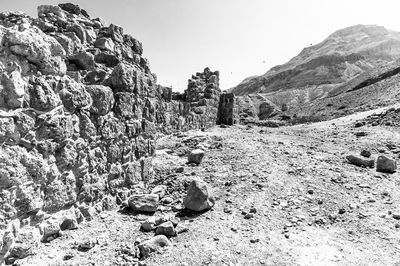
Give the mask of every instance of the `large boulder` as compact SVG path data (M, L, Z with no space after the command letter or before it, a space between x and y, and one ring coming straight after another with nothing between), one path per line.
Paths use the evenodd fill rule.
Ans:
M62 18L66 17L64 12L59 6L47 5L41 5L37 7L38 16L41 17L49 15L47 14L54 15L58 16Z
M111 87L119 91L132 92L134 92L136 86L137 86L136 82L136 78L138 74L139 70L135 67L132 65L127 64L123 63L119 63L116 67L115 66L111 74L110 79Z
M379 172L389 173L393 173L396 172L397 166L397 165L396 161L387 157L383 155L382 155L377 158L376 170Z
M107 67L114 67L120 63L120 61L117 56L111 53L102 52L97 54L96 55L94 59L95 61L96 62L100 64L104 64Z
M16 198L14 202L14 205L20 216L24 215L28 215L36 213L43 207L43 200L40 194L40 189L36 184L35 186L32 182L28 182L28 183L18 186L16 192Z
M77 5L70 3L63 3L58 5L61 9L69 13L77 15L81 15L87 18L89 18L89 16L87 12L83 9L82 9Z
M90 53L85 51L82 51L69 57L68 58L69 62L74 64L81 70L92 70L95 68L95 64L94 55Z
M23 259L36 253L36 249L38 246L40 241L40 237L39 230L37 230L37 228L30 227L26 227L18 233L18 237L15 240L14 244L11 246L6 259L7 261L19 259Z
M72 116L68 115L60 115L58 116L54 116L49 119L45 121L39 126L37 130L36 135L37 140L53 140L56 142L60 142L73 136L74 129Z
M138 246L140 252L140 256L145 258L149 256L149 254L153 252L160 251L164 248L171 246L172 244L165 235L158 235L142 243Z
M94 46L102 50L105 50L110 52L114 52L114 49L115 45L111 38L101 37L95 41Z
M154 76L143 72L143 69L135 65L124 63L120 63L114 67L109 80L110 86L113 90L124 92L130 92L146 97L155 90L155 80Z
M124 35L125 40L125 44L129 46L133 51L135 53L139 55L142 55L143 52L142 43L131 36L129 35Z
M115 110L116 114L123 117L132 117L136 119L140 119L142 115L141 109L140 108L136 108L140 103L141 100L136 96L132 93L126 92L119 92L115 94L116 101L115 108Z
M72 80L66 80L61 89L59 93L64 106L69 112L74 112L78 109L88 109L92 101L90 94L86 90L85 86Z
M0 118L0 144L3 143L14 144L18 143L20 139L20 135L12 117L7 117L5 118Z
M214 198L209 190L207 185L206 182L199 180L193 180L190 184L188 188L186 196L184 199L184 206L188 209L194 211L199 212L210 209L214 206L215 202Z
M129 205L131 209L135 211L146 212L155 212L157 209L159 201L159 196L155 194L139 194L131 196L131 197L128 202Z
M36 78L33 82L29 87L29 105L37 110L44 111L49 111L53 109L61 104L61 100L59 96L52 88L48 82L43 78Z
M1 83L3 87L0 91L5 102L8 108L18 108L22 107L22 106L27 85L26 81L21 77L21 71L15 70L8 75L4 72L1 78Z
M7 39L10 51L15 54L23 57L36 66L43 74L58 75L64 75L66 72L66 66L64 60L66 53L64 49L56 39L50 36L45 34L37 28L32 27L20 31L12 29L9 29L5 39Z
M56 211L64 207L71 205L77 201L77 195L76 193L77 189L76 182L76 178L72 171L64 171L62 175L58 177L49 184L47 185L45 190L46 196L44 203L43 209L47 211Z
M81 42L75 33L71 32L69 33L64 33L66 34L58 33L54 33L53 37L58 41L65 51L66 52L66 56L70 56L72 55L78 50L82 48Z
M112 91L109 87L101 85L89 85L85 87L87 91L91 96L92 100L92 105L89 110L91 111L89 112L99 115L104 115L108 113L110 111L114 104L114 96Z
M116 26L118 25L110 24L105 33L105 36L110 37L115 41L121 43L124 41L123 35L123 31L122 27Z

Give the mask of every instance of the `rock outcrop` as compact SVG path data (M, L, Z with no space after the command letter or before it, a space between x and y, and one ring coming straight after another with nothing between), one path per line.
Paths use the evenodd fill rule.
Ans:
M154 153L156 137L160 133L170 133L174 131L210 127L216 123L219 99L219 73L206 68L203 73L198 73L191 78L187 90L182 94L172 93L171 89L157 84L156 75L151 72L148 60L144 58L142 44L130 35L124 33L122 28L113 24L107 25L99 18L91 19L86 11L74 4L61 4L57 6L39 6L37 19L18 12L5 12L0 14L0 83L0 233L6 229L9 222L14 219L44 219L40 213L53 212L72 207L75 211L72 220L92 219L93 209L104 209L127 200L132 193L128 190L137 184L150 182L152 178L152 157ZM45 241L54 235L43 229L42 236ZM54 227L58 230L62 223L54 222Z

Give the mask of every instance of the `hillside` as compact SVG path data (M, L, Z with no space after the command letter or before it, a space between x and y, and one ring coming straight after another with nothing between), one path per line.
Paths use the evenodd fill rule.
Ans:
M245 95L255 93L269 93L279 91L308 88L317 86L319 90L324 92L319 97L325 96L333 89L362 74L390 63L399 58L400 54L400 33L394 31L388 30L383 27L374 25L358 25L342 29L337 31L320 43L303 49L300 54L293 58L285 64L273 67L264 75L247 78L241 83L235 87L229 90L236 95Z

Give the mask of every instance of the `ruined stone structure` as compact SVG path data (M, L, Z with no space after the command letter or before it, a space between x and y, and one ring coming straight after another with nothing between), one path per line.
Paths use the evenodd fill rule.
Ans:
M220 95L220 97L218 113L217 122L219 124L231 125L236 124L239 122L238 110L237 109L236 102L236 98L233 93L225 93Z
M219 96L219 73L211 71L207 68L190 79L187 90L182 94L172 93L171 89L157 84L156 75L151 73L148 60L142 56L142 44L131 36L124 33L122 28L112 24L107 26L100 18L91 19L86 11L73 4L61 4L57 6L39 6L37 19L18 12L0 13L0 83L0 230L4 229L10 220L34 215L39 212L51 212L71 207L79 214L92 204L101 209L123 202L136 185L150 181L152 174L151 158L155 150L155 143L158 133L168 133L178 130L207 128L215 124L218 110Z

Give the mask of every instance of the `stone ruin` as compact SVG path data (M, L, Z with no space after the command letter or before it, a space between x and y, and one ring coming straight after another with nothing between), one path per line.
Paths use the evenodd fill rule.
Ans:
M218 124L233 125L239 123L239 117L237 108L236 98L233 93L225 93L220 95L220 99L219 103L217 121Z
M130 35L124 33L122 28L112 24L108 25L100 18L91 19L86 11L73 4L61 4L57 6L38 6L38 18L33 18L19 12L5 12L0 14L0 70L1 74L0 99L0 231L5 230L10 221L22 221L43 213L72 209L79 217L86 212L89 205L101 209L107 209L126 200L137 184L150 182L152 177L152 157L155 151L155 141L159 135L181 130L202 129L215 125L218 116L219 123L234 124L232 95L223 94L220 102L219 72L212 72L208 68L190 78L187 90L182 94L172 92L171 88L158 85L156 75L150 71L148 60L142 56L143 51L142 44ZM3 246L0 255L7 252L7 246Z

